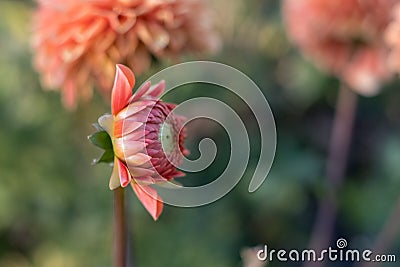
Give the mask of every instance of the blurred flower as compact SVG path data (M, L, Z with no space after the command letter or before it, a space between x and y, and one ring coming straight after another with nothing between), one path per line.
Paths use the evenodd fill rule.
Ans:
M385 34L385 40L391 50L389 58L389 67L394 71L398 73L400 72L400 17L400 3L399 3L394 7L392 15L393 19L387 28Z
M103 115L99 120L100 131L89 137L91 141L106 150L98 162L108 162L113 161L114 167L110 180L109 186L111 190L130 185L144 206L156 221L162 210L163 204L155 189L149 186L153 184L160 184L170 181L174 178L184 176L182 172L178 171L175 166L179 165L182 159L182 155L189 152L182 146L185 138L185 130L183 126L184 118L171 113L176 105L162 102L158 97L164 92L165 86L164 81L152 86L148 81L132 96L132 91L135 81L134 76L130 69L122 65L117 65L111 103L112 115Z
M108 95L113 79L115 64L124 63L131 67L135 73L139 74L148 69L153 58L159 59L168 58L175 59L184 52L204 52L216 50L219 44L218 39L212 28L210 16L203 0L59 0L38 0L39 5L35 14L32 44L35 51L34 65L41 74L43 86L47 88L61 89L65 106L72 108L76 105L79 97L85 100L90 99L92 94L92 87L95 83L104 95Z
M321 67L333 73L349 86L360 94L369 95L375 94L379 91L380 85L392 76L387 64L388 50L384 43L383 33L390 19L390 12L393 6L399 0L337 0L333 1L319 0L284 0L283 11L287 26L288 34L304 53L308 57L316 62Z

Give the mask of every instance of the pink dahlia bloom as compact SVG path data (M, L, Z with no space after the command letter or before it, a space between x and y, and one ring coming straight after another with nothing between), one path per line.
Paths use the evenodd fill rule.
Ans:
M91 98L93 84L96 84L104 95L108 95L112 84L116 63L123 63L130 66L137 75L148 69L153 58L161 59L166 58L174 59L185 52L204 52L216 50L218 44L218 40L210 22L210 15L203 0L38 0L38 7L34 17L34 30L32 44L35 52L34 65L41 74L43 86L52 89L61 88L64 104L70 108L75 106L79 97L87 100Z
M163 206L162 201L155 189L149 185L168 182L174 178L184 176L175 166L179 165L184 154L188 153L183 144L185 137L185 129L183 128L184 118L172 113L176 105L162 102L159 98L165 88L165 83L161 82L153 86L148 81L132 96L132 89L135 83L135 78L130 69L122 65L116 65L116 75L112 92L112 114L99 117L99 124L108 134L111 140L114 154L114 166L109 184L110 190L130 185L144 206L155 220L159 217Z
M372 95L378 92L381 84L392 76L387 64L388 50L384 43L383 33L389 22L391 9L398 0L336 0L332 1L326 0L284 0L283 11L289 36L307 56L324 69L329 71L336 75L345 83L360 94Z

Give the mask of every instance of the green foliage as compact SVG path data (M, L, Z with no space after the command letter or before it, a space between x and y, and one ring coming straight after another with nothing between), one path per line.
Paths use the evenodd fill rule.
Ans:
M105 150L109 150L113 148L111 139L107 132L103 130L95 133L89 136L88 138L92 144L93 144L96 146Z
M92 164L105 163L112 163L114 159L114 155L112 142L110 137L106 131L102 130L100 130L100 131L93 134L88 137L91 143L100 148L104 150L104 151L99 158L94 160ZM100 129L101 129L100 126L95 125Z

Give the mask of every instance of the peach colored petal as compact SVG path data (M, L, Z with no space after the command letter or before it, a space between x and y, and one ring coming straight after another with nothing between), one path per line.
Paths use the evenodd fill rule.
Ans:
M67 80L63 87L62 94L62 99L65 107L71 110L75 109L76 107L77 92L77 88L75 87L75 83L71 80Z
M132 94L132 89L135 83L135 78L133 72L127 67L121 64L117 64L116 69L116 74L114 84L112 91L111 104L112 102L112 114L115 115L124 108L125 108L128 103L128 101Z
M146 146L145 142L141 140L142 141L127 140L122 137L120 138L116 138L114 141L114 152L118 158L123 159L130 156L140 152L143 151Z
M119 8L121 9L114 9L113 12L109 12L107 17L109 21L111 26L117 33L122 34L126 33L129 30L135 25L136 21L136 15L134 10L125 9Z
M117 138L121 137L124 135L125 135L129 134L137 129L143 125L143 123L142 122L138 122L134 119L126 119L124 120L117 120L114 125L114 137Z
M151 160L151 156L142 153L138 153L134 155L132 155L130 156L125 159L126 161L128 166L139 166Z
M131 185L136 195L143 205L153 218L156 221L162 212L163 208L163 203L161 198L156 191L156 190L149 186L145 186L139 185L135 183L131 183Z
M119 172L118 167L117 160L115 157L114 161L114 165L112 173L110 178L109 185L110 190L113 190L117 188L121 185L119 176Z
M113 136L113 124L114 124L113 120L113 116L108 114L101 116L98 120L99 125L111 136Z

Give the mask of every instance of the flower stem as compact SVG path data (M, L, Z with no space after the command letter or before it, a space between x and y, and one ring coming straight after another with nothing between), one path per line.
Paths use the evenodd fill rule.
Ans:
M326 195L321 198L317 212L315 223L311 237L310 248L315 249L317 253L322 250L328 248L330 245L334 229L337 212L337 194L344 180L348 156L357 104L357 95L342 84L340 90L336 106L336 110L332 128L328 160L327 162L326 177L329 190ZM304 267L321 267L325 264L321 262L311 262L305 263Z
M126 252L127 254L126 225L125 211L124 200L124 190L122 187L118 187L118 188L114 190L114 267L126 267Z

